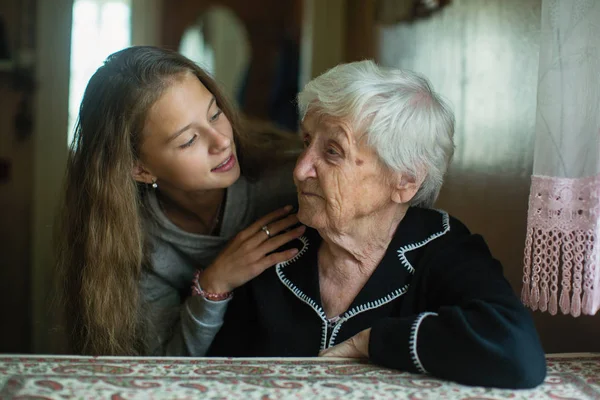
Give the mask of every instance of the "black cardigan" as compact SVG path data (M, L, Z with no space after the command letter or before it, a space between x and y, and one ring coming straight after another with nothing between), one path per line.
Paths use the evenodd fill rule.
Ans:
M374 363L401 370L424 373L465 384L511 388L531 388L543 382L546 372L545 357L530 315L522 305L503 275L500 263L492 257L482 237L471 234L464 225L444 212L419 208L410 208L397 230L380 264L346 312L334 324L328 321L321 305L318 276L317 253L322 240L316 230L308 229L298 244L300 251L292 260L277 265L245 285L237 289L227 311L224 324L209 350L208 356L306 357L317 356L321 350L335 345L370 327L369 358Z

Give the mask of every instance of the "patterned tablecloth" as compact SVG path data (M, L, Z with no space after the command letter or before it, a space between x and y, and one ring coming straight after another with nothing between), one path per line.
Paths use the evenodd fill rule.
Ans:
M543 385L533 390L514 391L463 386L425 376L396 371L350 360L296 359L106 358L30 356L0 356L0 399L60 399L71 398L94 399L226 399L306 399L310 398L329 399L468 399L472 400L503 399L600 399L600 354L579 355L548 355L548 377Z

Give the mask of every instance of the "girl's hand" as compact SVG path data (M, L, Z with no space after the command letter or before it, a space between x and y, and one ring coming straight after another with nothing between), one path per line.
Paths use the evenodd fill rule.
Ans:
M293 209L290 205L266 215L244 230L237 234L227 246L217 257L211 265L200 275L199 283L203 291L214 293L221 293L230 292L259 275L268 268L278 263L290 259L299 251L294 249L273 253L278 248L303 234L306 226L301 226L284 233L279 233L298 223L297 214L287 214ZM263 225L267 227L269 235L262 229Z

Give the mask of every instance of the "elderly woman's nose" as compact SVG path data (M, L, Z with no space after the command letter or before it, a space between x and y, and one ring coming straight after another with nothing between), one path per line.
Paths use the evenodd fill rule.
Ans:
M294 176L297 180L302 181L311 178L316 178L315 160L314 153L309 147L298 157L297 163L294 170Z

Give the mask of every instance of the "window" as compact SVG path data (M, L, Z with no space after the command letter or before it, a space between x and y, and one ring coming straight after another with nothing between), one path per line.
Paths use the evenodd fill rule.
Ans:
M101 65L107 56L117 51L130 46L131 42L131 0L75 0L73 6L73 19L71 41L70 81L69 98L69 121L68 144L73 140L75 126L78 116L79 108L85 89L90 78Z

